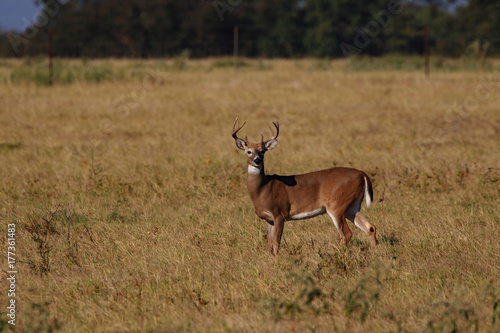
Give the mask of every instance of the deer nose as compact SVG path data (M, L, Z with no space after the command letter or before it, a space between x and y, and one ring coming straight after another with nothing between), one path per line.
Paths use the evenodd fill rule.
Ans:
M258 165L262 164L262 159L260 157L256 157L254 160L254 162L257 166Z

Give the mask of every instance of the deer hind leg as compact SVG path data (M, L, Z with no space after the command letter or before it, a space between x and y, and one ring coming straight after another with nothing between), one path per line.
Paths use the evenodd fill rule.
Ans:
M341 238L341 242L345 245L347 245L350 240L352 236L352 233L348 226L344 215L342 214L337 214L332 211L327 210L328 215L329 215L340 234Z
M359 199L350 207L346 213L346 217L350 220L368 236L369 240L372 245L377 245L378 243L376 236L376 227L372 224L361 214L360 210L361 206L361 202L363 198L362 194Z

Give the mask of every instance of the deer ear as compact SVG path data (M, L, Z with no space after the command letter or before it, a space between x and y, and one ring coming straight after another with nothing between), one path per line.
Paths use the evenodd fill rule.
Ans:
M237 147L241 150L245 150L246 146L247 146L245 141L239 138L236 138L235 141Z
M267 141L264 143L266 149L268 150L272 150L277 145L277 141L276 139L272 139Z

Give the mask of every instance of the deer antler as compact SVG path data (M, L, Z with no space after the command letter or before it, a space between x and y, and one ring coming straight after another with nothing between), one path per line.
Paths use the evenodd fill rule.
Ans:
M247 123L245 121L242 126L237 126L237 122L238 118L237 116L236 118L233 125L232 137L236 140L238 139L242 140L237 136L237 132ZM247 141L246 139L245 141Z
M273 122L273 124L276 128L277 132L275 136L274 133L271 127L272 126L269 126L271 133L272 136L270 140L276 139L278 137L279 133L279 123L277 122Z

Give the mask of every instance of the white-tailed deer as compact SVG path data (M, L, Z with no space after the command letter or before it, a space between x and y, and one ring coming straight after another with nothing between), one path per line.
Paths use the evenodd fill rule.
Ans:
M264 169L264 154L276 146L279 133L279 124L273 122L276 129L276 135L271 128L271 139L264 141L262 136L261 143L250 143L247 138L243 140L237 136L238 131L245 125L237 126L237 117L233 125L232 135L238 148L244 151L247 157L247 187L258 217L268 222L268 249L275 254L278 253L285 221L304 219L327 213L333 221L341 236L342 243L347 244L353 235L347 224L346 218L350 220L358 227L366 233L371 243L377 245L376 229L360 212L362 200L365 196L368 208L373 199L372 183L366 173L356 169L339 167L298 175L285 176L273 175L266 175Z

